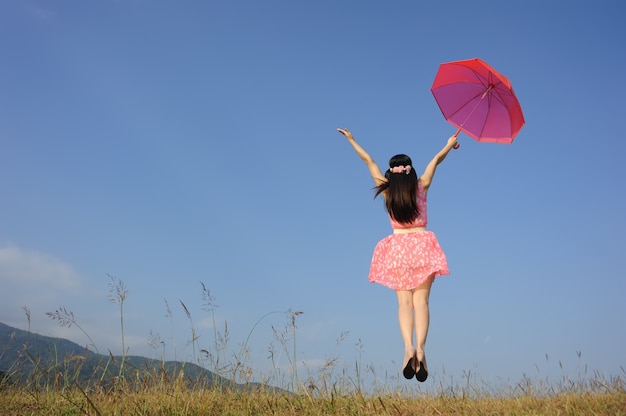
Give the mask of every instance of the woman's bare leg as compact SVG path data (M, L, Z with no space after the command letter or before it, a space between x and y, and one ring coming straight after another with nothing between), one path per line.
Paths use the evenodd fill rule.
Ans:
M414 295L412 291L408 290L401 290L396 291L398 300L398 317L399 325L403 341L405 345L405 355L403 365L414 355L415 348L413 342L413 333L415 326L413 300Z
M418 360L425 362L425 356L424 352L429 326L429 297L432 284L434 279L434 275L428 278L425 282L413 290L412 297L412 303L415 313L415 320L416 346L417 356Z

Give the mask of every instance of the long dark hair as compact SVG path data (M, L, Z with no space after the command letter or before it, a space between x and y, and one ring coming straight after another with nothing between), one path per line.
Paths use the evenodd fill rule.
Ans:
M375 197L386 191L385 200L386 209L391 217L398 222L403 223L410 223L418 217L419 211L416 200L417 182L418 178L409 156L403 154L399 154L392 157L389 161L389 168L385 173L386 182L382 183L376 187ZM392 173L392 168L401 166L411 166L410 172Z

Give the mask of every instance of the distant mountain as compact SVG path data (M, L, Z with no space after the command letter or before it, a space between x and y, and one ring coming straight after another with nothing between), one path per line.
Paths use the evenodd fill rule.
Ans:
M49 337L22 330L0 323L0 374L4 373L13 382L55 385L59 383L88 385L96 382L105 386L113 385L119 376L123 357L99 354L66 339ZM190 385L211 387L220 386L237 389L259 388L261 385L239 385L193 363L169 361L162 361L135 356L125 356L124 360L123 375L128 383L140 383L178 380Z

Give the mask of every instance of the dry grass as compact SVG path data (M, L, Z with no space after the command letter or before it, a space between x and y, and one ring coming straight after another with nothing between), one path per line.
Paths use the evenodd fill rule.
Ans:
M583 394L570 393L544 397L525 396L509 398L485 397L476 399L447 397L443 396L408 397L398 394L390 394L365 397L358 394L344 395L333 395L315 398L305 395L278 394L274 392L255 391L247 392L221 391L215 389L170 391L108 392L86 393L78 389L54 392L48 391L35 393L17 389L10 389L2 393L0 400L0 409L4 415L24 416L29 415L175 415L180 416L205 415L416 415L626 415L626 393L622 391L602 394L587 393Z

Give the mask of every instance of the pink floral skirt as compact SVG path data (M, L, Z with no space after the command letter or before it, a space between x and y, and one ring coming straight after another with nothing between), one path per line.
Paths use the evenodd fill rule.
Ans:
M440 246L434 233L430 231L421 231L412 233L392 234L381 240L375 248L370 266L369 281L373 283L378 283L394 290L412 290L428 279L430 275L441 276L449 274L446 257Z

